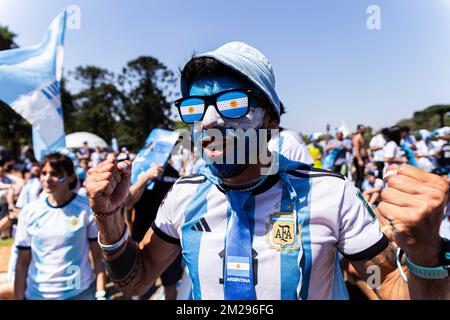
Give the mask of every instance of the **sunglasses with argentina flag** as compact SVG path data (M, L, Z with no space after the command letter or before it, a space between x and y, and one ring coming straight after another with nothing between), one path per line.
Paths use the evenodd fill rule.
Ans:
M192 124L196 122L202 121L207 108L212 105L216 108L217 112L224 118L229 119L237 119L245 116L249 111L249 97L253 95L259 97L264 98L264 94L257 89L233 89L219 92L213 95L207 96L189 96L175 100L175 105L178 109L182 121L187 124Z

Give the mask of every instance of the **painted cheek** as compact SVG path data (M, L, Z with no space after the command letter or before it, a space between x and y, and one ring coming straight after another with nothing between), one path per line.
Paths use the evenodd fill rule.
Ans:
M225 127L230 128L241 129L260 128L263 126L265 111L264 109L256 107L250 107L248 114L244 117L240 119L232 120L226 119L225 122Z

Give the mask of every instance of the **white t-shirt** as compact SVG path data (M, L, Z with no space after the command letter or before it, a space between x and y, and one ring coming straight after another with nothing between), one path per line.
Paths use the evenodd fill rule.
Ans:
M420 156L432 156L430 157L424 158L426 157L420 157L418 161L417 160L418 167L425 171L430 172L437 167L437 161L436 157L430 155L436 154L436 150L434 144L430 141L426 142L425 140L420 140L416 145L417 149L416 154Z
M389 158L395 158L397 159L402 157L403 156L403 152L396 142L392 141L389 141L385 146L383 149L384 155L384 157ZM385 170L389 163L387 162L385 162Z
M447 140L441 139L437 139L439 140L433 141L433 146L434 144L435 149L437 152L441 152L442 146L446 144L447 142Z
M290 130L282 130L278 135L274 137L269 141L268 146L269 151L273 152L277 152L285 157L290 160L312 165L313 161L305 143L299 134L294 131Z
M75 296L88 289L95 279L89 258L89 241L97 241L98 230L90 210L87 198L75 194L73 199L67 204L61 207L54 207L49 204L46 195L25 206L20 213L15 241L15 245L18 250L31 250L32 256L27 277L25 297L32 300L53 299L67 299Z
M92 167L96 167L97 166L102 162L103 154L100 152L93 152L91 155Z
M414 136L410 134L406 136L401 140L401 141L402 146L403 144L409 147L411 147L411 146L416 144L416 140Z
M244 209L249 216L253 242L256 297L260 299L347 299L348 296L339 266L338 253L340 252L350 260L362 260L371 258L383 250L389 242L381 232L375 215L353 184L340 175L327 171L304 166L287 174L289 180L296 191L300 202L298 214L305 221L301 227L301 239L295 236L290 244L285 245L274 230L274 226L284 228L283 221L289 220L294 221L293 204L288 191L278 175L270 176L253 194ZM180 178L160 206L155 222L152 227L156 234L162 239L172 243L180 243L192 282L194 299L224 299L223 279L224 261L224 247L228 220L230 213L230 206L225 194L202 175Z
M6 189L0 189L0 204L3 204L7 202L7 196L8 190ZM7 185L11 185L15 182L10 178L13 176L7 175L6 175L2 178L0 178L0 183L3 184Z
M370 143L370 147L374 147L383 148L372 152L373 156L373 161L378 162L383 162L384 160L384 151L383 149L386 144L386 141L382 134L377 134L371 139Z
M382 179L378 178L376 178L374 183L373 184L367 179L365 179L362 185L362 190L364 191L367 189L374 189L375 187L379 187L383 188L384 186L384 182Z
M444 218L441 224L440 229L440 236L445 238L450 239L450 217L444 217Z
M22 208L27 204L37 199L42 190L42 186L40 181L38 177L33 177L28 180L20 193L16 203L15 206L18 208Z

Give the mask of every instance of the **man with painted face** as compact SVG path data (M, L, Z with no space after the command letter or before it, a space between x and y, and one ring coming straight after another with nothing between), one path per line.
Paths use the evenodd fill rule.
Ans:
M261 52L241 42L231 42L214 51L191 58L180 72L182 97L176 103L184 122L191 124L195 143L204 154L208 165L201 174L179 179L161 205L154 223L140 244L131 241L120 210L128 195L131 164L128 160L117 164L107 160L88 172L87 190L100 232L99 237L109 275L127 296L142 294L181 251L187 264L192 282L194 299L346 299L347 295L339 268L338 252L349 260L362 278L367 279L376 269L377 293L382 298L401 299L414 298L449 299L450 283L444 263L446 243L439 236L439 226L443 215L448 186L441 178L408 166L390 166L387 171L387 187L379 207L380 213L393 224L396 242L405 253L408 264L404 267L406 283L396 269L395 250L381 231L377 219L357 189L341 175L288 160L274 151L271 156L270 171L263 161L267 151L259 144L269 138L261 135L259 139L247 139L254 130L277 128L279 123L279 100L275 90L275 80L270 62ZM242 129L247 134L237 151L224 141L240 140L235 129ZM252 162L247 154L254 154L254 143L260 145L257 150L257 160Z

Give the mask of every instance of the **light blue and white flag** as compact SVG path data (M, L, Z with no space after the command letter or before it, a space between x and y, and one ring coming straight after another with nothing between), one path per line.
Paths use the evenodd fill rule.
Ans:
M65 147L65 139L60 92L60 83L62 71L63 47L67 15L65 10L53 20L47 33L41 43L33 46L3 51L0 51L0 99L7 104L31 124L33 129L33 145L36 158L40 161L47 152L58 150Z
M172 150L177 142L179 137L179 132L161 129L153 129L147 138L144 146L137 154L132 163L132 168L131 185L135 184L139 178L139 176L147 171L153 164L160 165L165 167L170 157ZM147 186L147 190L152 190L155 183L154 181L150 181Z

